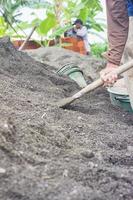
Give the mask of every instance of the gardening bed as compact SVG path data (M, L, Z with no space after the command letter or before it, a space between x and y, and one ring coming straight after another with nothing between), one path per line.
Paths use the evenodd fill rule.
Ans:
M27 55L26 53L18 52L7 39L1 39L0 42L0 200L97 200L133 200L133 115L132 115L112 106L109 100L109 96L105 89L101 88L87 95L75 102L65 110L55 107L54 103L62 98L69 96L79 90L78 86L73 82L66 78L58 77L48 65L37 62Z

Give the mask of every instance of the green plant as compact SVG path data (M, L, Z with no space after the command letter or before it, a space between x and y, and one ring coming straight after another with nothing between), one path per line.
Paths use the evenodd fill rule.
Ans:
M41 0L0 0L0 25L1 29L0 32L0 36L2 36L6 34L10 34L8 35L13 36L15 34L16 37L21 37L21 35L17 32L21 30L22 34L22 37L26 37L26 33L23 30L29 27L29 24L24 22L20 22L22 21L18 20L18 16L20 16L22 14L20 10L23 6L27 6L33 8L38 8L38 4L43 7L45 2L43 0L43 4Z
M44 0L0 0L0 9L1 15L3 18L1 22L0 20L0 25L1 27L4 22L4 30L1 31L1 35L6 33L4 31L11 36L18 37L26 37L26 35L24 31L25 29L30 28L38 24L38 29L37 27L36 32L40 37L41 35L42 40L49 40L54 38L59 35L60 36L68 29L72 27L71 22L72 22L77 18L81 18L89 29L94 29L97 31L103 31L103 25L98 22L95 18L98 12L102 11L101 5L99 0L50 0L52 1ZM27 22L22 22L18 20L18 16L21 15L20 9L23 5L28 7L33 8L32 16L34 16L34 18L32 22L31 23ZM36 9L44 8L44 18L43 20L38 17L37 16L34 11L34 7ZM17 33L21 30L21 35Z
M62 0L51 0L50 2L45 0L46 4L44 8L46 11L46 16L44 20L39 20L39 25L37 31L37 33L43 37L43 36L48 39L53 38L58 35L62 35L63 32L72 27L71 22L75 20L75 18L81 18L85 23L88 19L90 28L100 31L98 30L103 31L101 24L97 23L96 19L95 21L95 16L96 16L98 12L102 10L101 5L99 0ZM38 21L38 20L39 19L35 18L32 23L32 24ZM88 25L87 22L86 25Z
M0 18L0 36L1 38L4 34L5 35L7 29L7 25L3 17L1 15Z
M94 54L94 56L99 58L102 57L102 53L106 51L107 51L108 48L107 43L94 43L96 44L92 44L91 47L91 52L93 56Z
M3 29L4 30L0 31L0 36L3 36L10 33L10 36L12 32L11 30L17 34L17 30L14 27L14 23L15 25L18 21L17 20L17 16L18 16L22 13L17 12L20 7L21 6L25 5L27 1L25 0L19 0L15 1L11 0L0 0L0 15L1 13L0 19L1 17L0 23L0 27L4 26L3 27ZM17 26L21 29L19 26L19 25Z

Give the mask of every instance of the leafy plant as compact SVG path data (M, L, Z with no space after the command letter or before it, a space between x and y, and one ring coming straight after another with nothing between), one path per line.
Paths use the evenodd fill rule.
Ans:
M92 44L91 47L91 51L92 55L93 55L99 58L102 57L102 53L106 51L107 51L108 45L107 47L107 43L94 43L96 44Z
M0 26L4 25L4 30L3 35L9 32L11 28L17 35L17 31L14 27L14 23L15 25L18 21L17 20L17 16L18 16L22 13L18 12L17 12L20 7L21 6L26 5L27 1L28 0L19 0L15 1L11 0L0 0L0 9L1 17ZM19 26L19 25L17 26L21 29ZM1 31L1 35L2 37L2 33Z
M57 36L61 35L68 29L72 27L72 22L77 18L79 18L83 20L86 25L88 29L94 29L97 31L103 31L103 24L99 23L95 18L98 12L102 11L101 5L99 0L50 0L52 1L44 0L0 0L0 10L2 17L2 21L0 21L1 26L1 28L4 21L4 28L5 29L1 30L1 34L3 33L4 35L6 29L8 30L7 33L10 33L10 35L15 35L15 37L21 36L18 34L18 30L21 30L22 37L26 36L25 32L24 31L25 29L30 28L38 24L38 29L37 27L36 32L43 40L43 38L47 40L54 38ZM26 22L22 22L18 20L18 16L21 15L20 9L22 6L26 6L33 9L33 13L32 13L34 17L33 21L30 23ZM44 16L45 16L43 20L41 19L35 14L34 9L39 9L41 8L45 9L44 10Z
M102 10L101 5L99 0L62 0L51 0L51 2L47 1L45 1L46 5L45 4L46 15L45 19L41 21L37 31L39 35L47 37L47 39L50 38L60 35L67 29L72 27L71 22L75 20L75 18L79 18L86 22L86 26L89 28L94 29L97 31L103 31L102 24L97 23L96 19L95 21L95 16L96 16L98 12ZM36 19L34 19L34 22L38 20Z
M42 2L42 0L0 0L0 15L1 13L0 27L4 26L0 32L1 37L2 36L10 33L10 36L14 34L15 32L15 35L21 37L18 33L18 29L19 31L20 29L23 34L23 37L27 35L26 34L22 29L29 28L30 25L28 23L22 22L19 20L18 19L18 15L19 17L22 13L20 12L20 8L24 6L27 6L31 8L38 8L40 6L44 6L45 1Z
M0 36L1 38L4 34L5 35L7 29L7 25L3 17L1 15L0 18Z

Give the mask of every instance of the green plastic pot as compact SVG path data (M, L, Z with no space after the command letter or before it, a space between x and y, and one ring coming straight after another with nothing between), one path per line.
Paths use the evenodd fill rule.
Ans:
M121 90L121 88L113 87L112 88L108 88L108 91L110 95L110 98L112 105L117 106L121 108L126 111L131 112L133 113L133 110L131 106L129 96L126 90L125 89Z
M60 68L57 72L57 74L61 76L66 75L71 79L77 83L81 88L83 88L87 86L87 84L84 78L82 70L76 65L73 63L69 63Z

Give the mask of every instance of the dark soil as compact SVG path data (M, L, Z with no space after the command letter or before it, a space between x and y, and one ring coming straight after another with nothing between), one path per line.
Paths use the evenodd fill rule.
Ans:
M113 107L110 103L108 93L102 88L97 90L75 102L65 110L53 106L53 103L64 97L72 95L79 89L75 83L66 78L60 78L55 74L45 65L35 61L24 53L16 51L7 39L1 39L0 42L0 200L133 200L133 115Z

